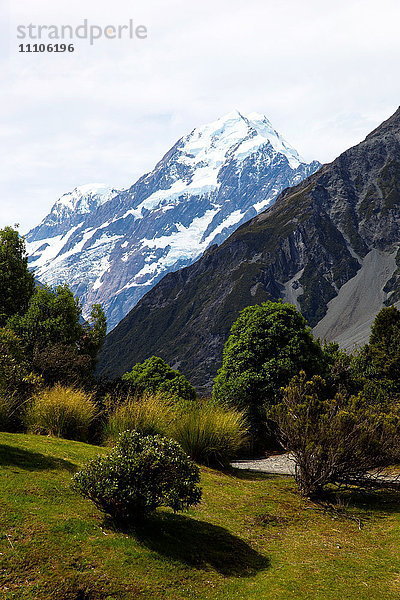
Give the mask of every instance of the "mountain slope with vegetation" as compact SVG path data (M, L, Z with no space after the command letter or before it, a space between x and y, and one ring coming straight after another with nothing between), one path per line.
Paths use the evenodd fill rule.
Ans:
M150 291L107 338L100 360L99 373L111 376L119 375L131 368L133 364L155 354L185 373L198 389L209 390L210 383L220 364L223 346L230 328L242 308L272 299L283 298L296 305L322 338L340 340L344 347L367 340L369 329L368 325L381 306L393 304L399 301L400 183L400 110L375 130L360 144L352 148L295 187L284 191L273 206L243 225L220 246L213 246L194 265L168 275ZM343 302L338 301L346 285L354 287L348 291L347 304L353 308L342 320ZM379 265L379 277L374 278L373 262ZM368 290L369 301L361 305L361 300Z

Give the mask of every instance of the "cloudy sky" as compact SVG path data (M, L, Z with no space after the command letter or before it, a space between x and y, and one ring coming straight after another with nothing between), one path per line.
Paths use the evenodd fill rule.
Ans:
M178 138L196 127L236 108L242 112L262 111L305 158L328 162L345 149L363 139L368 132L393 113L400 103L400 43L399 39L400 7L399 0L339 0L329 3L318 0L167 0L115 0L105 3L94 0L3 0L0 29L1 49L0 140L2 153L0 167L0 226L19 222L23 233L39 222L59 196L81 184L100 181L124 189L152 167ZM17 25L79 25L86 19L93 25L124 25L130 20L149 29L147 39L99 40L92 45L86 40L76 40L74 54L38 54L18 53Z

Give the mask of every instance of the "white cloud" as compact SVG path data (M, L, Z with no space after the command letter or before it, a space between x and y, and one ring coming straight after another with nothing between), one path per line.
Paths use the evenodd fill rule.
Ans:
M0 225L19 221L24 230L36 224L60 195L78 185L93 181L103 181L116 187L130 186L138 176L149 170L179 137L198 125L236 108L245 112L264 112L281 133L308 159L330 160L351 145L356 143L397 108L400 99L398 24L400 20L400 3L396 0L339 0L329 4L318 1L274 0L208 0L192 3L181 0L115 0L111 3L100 3L96 0L34 0L20 0L9 4L9 15L1 25L2 39L8 39L1 56L0 136L2 151L0 171ZM97 25L124 24L131 18L138 24L144 23L150 32L147 40L101 40L91 47L87 41L78 41L74 54L18 54L15 28L19 24L80 24L85 18Z

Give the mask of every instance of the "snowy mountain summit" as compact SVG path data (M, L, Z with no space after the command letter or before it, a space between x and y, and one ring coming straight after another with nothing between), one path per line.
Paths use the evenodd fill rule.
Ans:
M83 220L86 215L117 195L119 191L100 183L93 183L84 185L77 187L72 191L61 196L53 206L50 213L47 215L40 225L29 233L29 236L36 237L45 233L54 234L55 230L59 229L60 233L65 233L65 227L67 223L71 226L75 225Z
M256 113L245 115L235 111L211 123L195 129L176 143L150 173L143 176L129 189L120 192L101 184L82 186L63 196L56 202L48 216L26 236L31 267L40 281L52 285L66 282L81 299L86 315L93 303L101 301L106 311L110 328L114 327L144 295L167 273L191 264L211 245L221 243L240 225L271 205L282 190L298 183L320 167L319 162L306 163L299 155L274 129L266 117Z

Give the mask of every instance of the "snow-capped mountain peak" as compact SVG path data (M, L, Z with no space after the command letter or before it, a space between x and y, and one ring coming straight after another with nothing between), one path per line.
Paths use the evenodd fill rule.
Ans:
M286 142L282 136L274 129L266 116L255 112L245 115L235 110L213 122L195 129L186 137L182 139L182 145L180 149L183 154L181 162L194 165L202 162L219 164L228 157L234 155L236 159L242 160L257 149L264 145L270 144L275 151L285 155L291 167L296 168L302 163L307 163L299 155L297 151Z
M58 222L73 214L87 214L111 199L118 193L118 191L102 183L93 183L79 186L61 196L53 206L49 214L43 222L47 222L51 216L54 221Z
M101 183L93 183L79 186L61 196L53 205L49 213L36 228L29 232L27 238L38 240L51 238L65 232L78 225L84 220L87 215L92 214L95 210L115 197L120 191Z
M80 212L89 212L90 207L90 203L88 202L88 198L92 198L96 201L96 205L98 206L106 202L113 197L114 197L117 192L116 190L102 183L93 183L91 184L87 184L77 187L71 192L63 195L56 204L63 205L73 210L77 210Z
M85 316L94 302L101 302L106 310L110 327L115 326L147 291L169 272L193 263L210 245L223 242L237 227L273 203L282 189L298 183L320 166L318 162L306 163L275 129L264 115L232 111L217 120L197 128L177 142L151 172L143 176L129 189L121 192L100 184L81 186L61 197L41 224L27 235L30 264L40 280L51 285L67 282L81 299Z

